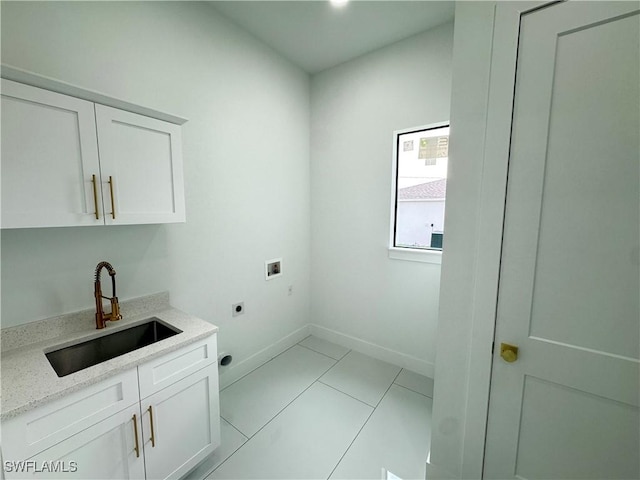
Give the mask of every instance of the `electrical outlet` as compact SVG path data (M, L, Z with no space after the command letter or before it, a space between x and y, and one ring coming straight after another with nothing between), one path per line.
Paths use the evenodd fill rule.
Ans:
M245 310L244 306L244 302L238 302L240 303L233 304L232 307L232 316L235 317L244 314Z

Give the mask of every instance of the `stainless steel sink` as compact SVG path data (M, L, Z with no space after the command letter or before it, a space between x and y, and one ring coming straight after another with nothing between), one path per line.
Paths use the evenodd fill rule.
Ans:
M155 343L183 332L164 323L155 317L153 317L144 323L95 338L83 342L58 349L45 354L58 376L62 377Z

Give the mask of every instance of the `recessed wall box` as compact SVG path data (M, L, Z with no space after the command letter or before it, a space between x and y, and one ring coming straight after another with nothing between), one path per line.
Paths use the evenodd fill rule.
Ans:
M275 259L269 260L265 262L265 279L268 280L278 277L282 275L282 258Z

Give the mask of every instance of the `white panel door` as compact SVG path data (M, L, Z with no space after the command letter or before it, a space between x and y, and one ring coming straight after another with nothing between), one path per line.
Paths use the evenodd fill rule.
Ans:
M485 478L640 479L639 358L640 326L640 251L640 77L639 2L566 2L525 14L521 22L499 292L484 471ZM511 364L500 358L501 342L519 345L519 358Z
M95 105L102 176L102 184L107 224L130 224L184 222L185 217L181 136L180 126L140 115L97 104Z
M160 391L141 402L143 418L144 444L147 479L180 478L211 453L220 445L220 431L217 364L214 363Z
M93 103L41 89L2 79L1 88L1 144L2 228L45 227L103 224L101 196L99 190L95 201L92 178L96 176L96 188L100 188L100 172L97 148L94 107Z
M12 461L9 469L5 466L7 479L18 478L67 479L74 478L86 480L93 479L145 479L143 452L141 442L141 432L139 404L136 404L55 445L33 457L19 469Z

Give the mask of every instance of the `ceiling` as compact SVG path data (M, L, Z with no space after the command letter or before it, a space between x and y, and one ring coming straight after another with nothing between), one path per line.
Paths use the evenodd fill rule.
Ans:
M406 0L377 1L353 0L346 5L338 8L323 0L269 1L237 1L214 1L210 2L217 11L243 28L309 73L313 74L408 37L453 20L454 12L454 1Z

